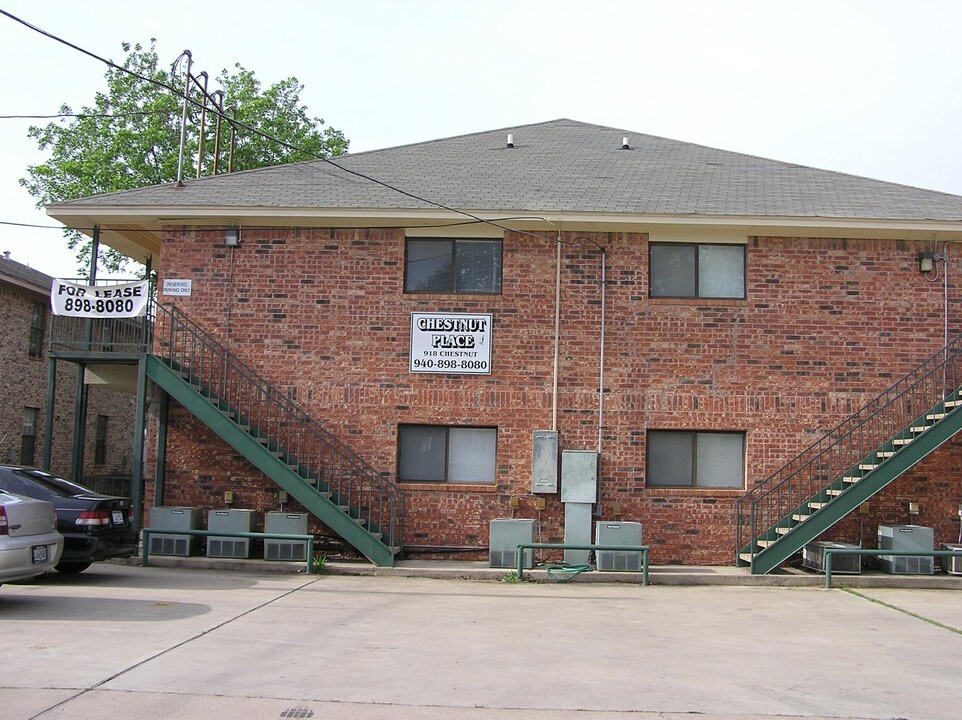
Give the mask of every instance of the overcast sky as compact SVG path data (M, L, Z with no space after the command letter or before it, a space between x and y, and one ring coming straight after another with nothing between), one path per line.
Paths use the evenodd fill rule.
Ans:
M798 3L775 0L525 0L338 0L277 0L259 5L175 0L149 4L115 0L0 0L2 9L94 53L120 62L122 41L148 43L154 36L162 64L172 63L184 48L193 52L195 73L205 69L212 77L239 61L266 86L293 75L306 86L300 97L311 115L344 132L356 152L566 117L592 123L962 195L962 42L962 4L956 0L807 0ZM79 110L105 88L104 65L0 15L1 115L54 114L63 102ZM55 225L18 183L29 165L45 159L26 131L32 121L0 118L0 222ZM54 276L76 276L76 264L59 231L0 225L0 252Z

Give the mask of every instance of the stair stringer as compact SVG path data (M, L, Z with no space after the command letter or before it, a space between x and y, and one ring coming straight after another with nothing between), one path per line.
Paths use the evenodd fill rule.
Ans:
M216 407L193 386L156 356L147 355L146 374L174 399L308 510L350 545L376 565L392 568L395 561L395 552L358 523L321 492L307 482L269 449Z
M751 574L766 574L856 509L953 437L962 429L962 413L957 408L931 426L914 440L837 496L827 501L825 506L811 514L807 519L793 526L791 514L753 541L748 547L754 546L758 540L769 540L773 543L755 553L751 562ZM790 527L787 534L778 534L775 527ZM840 479L836 478L817 497L827 497L824 491ZM900 437L904 431L892 437Z

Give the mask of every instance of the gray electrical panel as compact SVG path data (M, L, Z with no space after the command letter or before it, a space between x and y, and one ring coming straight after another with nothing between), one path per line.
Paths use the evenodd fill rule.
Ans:
M859 549L859 546L849 543L829 541L813 541L806 544L803 549L802 566L820 573L825 571L825 551L829 549ZM849 554L832 554L832 573L860 574L861 568L861 556Z
M562 452L561 477L561 501L568 503L587 503L592 504L597 501L598 453L593 451L584 451L566 450Z
M585 545L591 545L592 503L566 502L564 506L565 515L564 538L564 544ZM570 565L589 565L589 550L581 550L565 549L564 554L564 562Z
M517 544L533 543L535 521L530 519L494 519L490 521L489 540L489 552L490 568L517 568ZM533 568L533 549L525 549L524 553L523 568Z
M558 431L542 431L533 432L532 453L532 472L531 489L532 493L556 493L558 488Z
M151 530L201 530L201 508L160 506L151 508L149 526ZM152 533L149 538L148 554L157 555L188 556L194 553L199 546L199 537L183 535L156 533Z
M638 546L642 545L642 524L635 522L615 522L597 521L596 526L596 545L611 545ZM640 572L643 568L643 559L641 551L609 551L597 550L596 555L596 566L598 571L617 571Z
M216 531L232 533L252 531L254 511L245 509L223 509L217 510L211 509L208 514L207 530L212 532ZM250 542L249 538L221 537L210 535L207 539L207 557L228 558L248 558Z
M292 535L307 535L308 513L275 512L266 513L265 522L265 532ZM293 540L265 539L264 548L264 554L265 560L295 561L306 561L307 549L307 540Z
M878 546L880 550L896 550L900 551L923 550L934 551L934 530L931 528L913 525L878 526ZM934 574L934 556L887 556L879 554L880 566L883 571L894 574L922 575L927 574Z

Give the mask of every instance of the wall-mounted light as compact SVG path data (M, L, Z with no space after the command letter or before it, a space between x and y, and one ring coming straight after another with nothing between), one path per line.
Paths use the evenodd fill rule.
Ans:
M937 253L929 252L920 252L918 255L919 270L923 273L928 273L935 270L935 261L942 259Z
M237 247L240 243L240 228L232 227L225 230L225 245L229 247Z
M920 507L918 502L908 502L908 513L911 515L918 515L920 512Z
M229 490L224 492L224 499L225 505L231 505L234 501L234 492Z

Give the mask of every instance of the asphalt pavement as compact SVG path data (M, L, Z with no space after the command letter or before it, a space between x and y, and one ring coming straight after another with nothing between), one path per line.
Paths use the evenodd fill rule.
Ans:
M33 582L0 587L0 716L4 720L124 718L182 720L313 718L320 720L506 720L559 718L585 720L756 720L763 718L956 720L961 712L957 669L962 668L962 596L957 589L892 588L826 589L814 587L531 582L392 576L314 575L100 564L77 576L52 574Z

